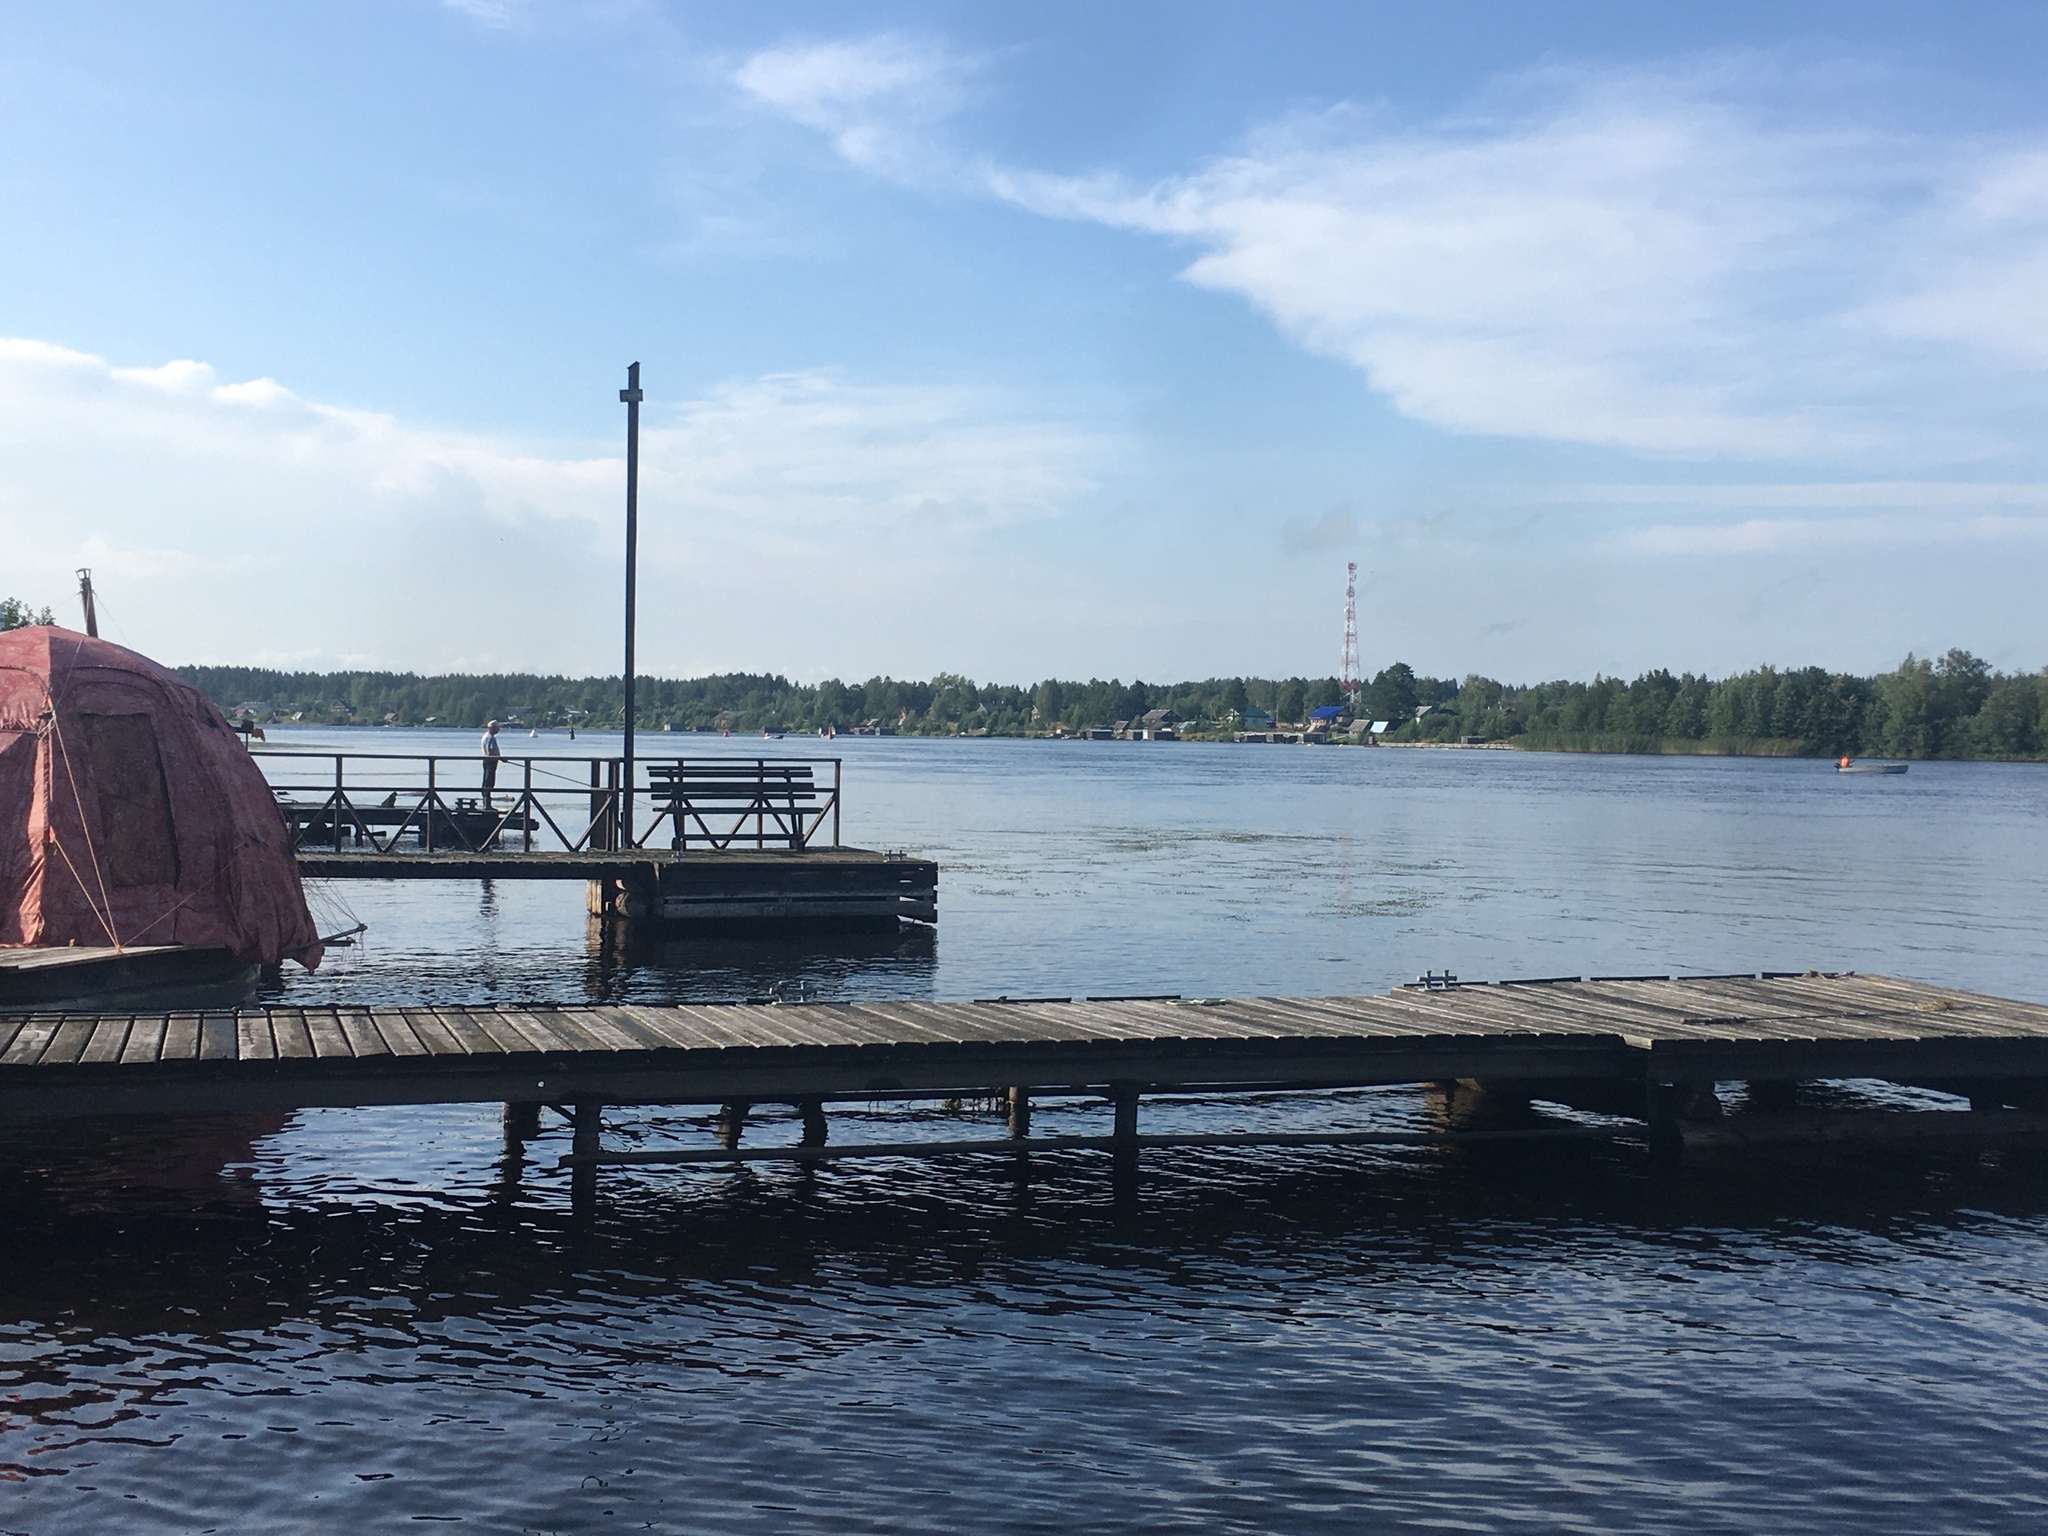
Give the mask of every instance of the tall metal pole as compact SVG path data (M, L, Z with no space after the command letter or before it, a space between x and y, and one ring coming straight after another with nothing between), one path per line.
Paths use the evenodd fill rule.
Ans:
M629 365L627 387L619 393L627 407L626 512L624 628L624 703L623 762L620 813L623 846L633 846L633 810L635 718L635 644L637 568L637 498L639 413L642 397L639 362Z

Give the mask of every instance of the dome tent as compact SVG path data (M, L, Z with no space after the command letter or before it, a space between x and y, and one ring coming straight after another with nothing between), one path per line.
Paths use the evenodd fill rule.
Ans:
M312 969L322 956L282 817L266 780L212 702L174 673L123 647L61 628L36 626L0 633L0 945L183 946L225 949L240 960L273 964L290 957Z

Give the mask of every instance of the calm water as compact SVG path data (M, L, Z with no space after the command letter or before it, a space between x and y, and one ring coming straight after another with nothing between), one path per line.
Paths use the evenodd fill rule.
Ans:
M1092 1158L1039 1156L1027 1178L996 1164L619 1173L593 1223L571 1220L551 1125L516 1182L503 1166L495 1113L482 1107L69 1127L0 1146L0 1355L10 1376L0 1454L0 1531L372 1532L454 1521L481 1531L2041 1531L2048 1519L2048 1174L2019 1161L1904 1164L1863 1175L1769 1167L1657 1176L1628 1149L1157 1158L1122 1192ZM800 986L816 997L1369 991L1443 967L1469 977L1688 969L1865 968L2048 1001L2048 769L1920 764L1905 778L1839 780L1820 764L1168 745L845 741L848 841L930 853L945 865L936 941L688 946L624 957L592 952L576 887L340 887L319 894L323 917L367 920L370 942L282 995L324 1001L730 997ZM1147 1107L1158 1128L1417 1123L1414 1094ZM843 1116L834 1138L900 1136L906 1117L957 1131L976 1111L874 1109ZM621 1140L704 1135L700 1115L620 1114ZM1048 1108L1044 1129L1100 1123L1097 1105ZM355 733L349 746L425 747L426 733Z

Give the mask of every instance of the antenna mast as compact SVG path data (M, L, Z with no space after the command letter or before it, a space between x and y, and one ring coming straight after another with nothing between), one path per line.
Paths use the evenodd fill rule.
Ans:
M86 632L89 637L98 638L98 633L95 601L90 568L80 568L77 572L80 582L80 595Z
M1362 689L1359 664L1356 619L1356 562L1348 562L1343 647L1340 682L1340 687L1348 703L1355 706Z

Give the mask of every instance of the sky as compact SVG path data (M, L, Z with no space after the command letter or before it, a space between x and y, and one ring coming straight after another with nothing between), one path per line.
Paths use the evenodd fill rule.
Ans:
M169 663L615 674L620 646L625 365L643 364L640 668L647 673L1146 678L1337 673L1348 562L1356 562L1362 664L1516 680L1815 664L1867 673L1961 645L2010 670L2048 665L2048 8L2032 3L1548 3L693 4L635 0L384 0L0 4L0 589L77 621L75 568L92 568L106 634Z

